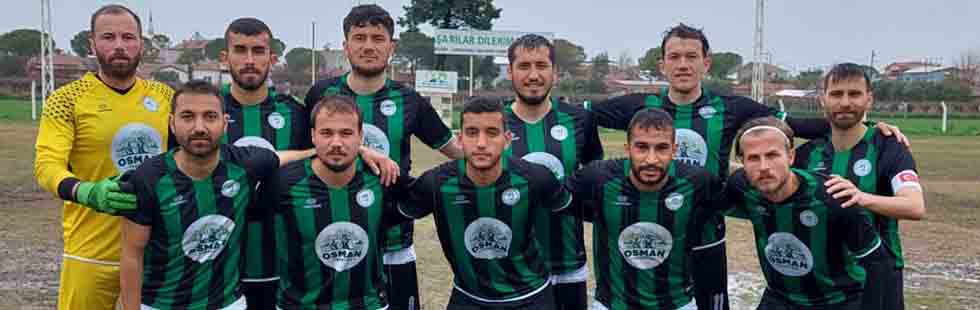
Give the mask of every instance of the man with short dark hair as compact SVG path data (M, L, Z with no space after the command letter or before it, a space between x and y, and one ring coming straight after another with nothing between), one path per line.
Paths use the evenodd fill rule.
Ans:
M752 221L755 237L757 253L767 286L758 309L769 310L794 309L882 309L879 296L867 296L880 294L883 283L876 281L866 281L891 266L875 229L859 208L842 208L840 200L828 194L827 176L790 168L796 154L793 148L793 132L785 123L773 117L749 120L739 132L735 147L737 155L744 166L727 179L725 198L734 207L732 215Z
M169 124L179 146L163 154L152 157L137 168L130 181L138 198L136 210L123 213L121 271L122 303L125 310L138 309L245 309L247 304L240 290L241 242L247 209L269 207L262 204L252 204L258 195L254 190L259 182L274 188L277 180L276 173L279 166L306 156L303 152L275 152L254 146L238 147L221 143L227 124L218 90L207 81L193 80L183 85L173 97Z
M560 181L591 161L603 158L603 150L594 121L587 110L552 98L551 91L558 74L554 65L555 52L552 43L540 35L529 34L516 39L508 49L509 64L508 69L516 96L513 102L505 106L505 114L508 127L514 136L514 140L504 153L505 157L513 156L548 167ZM543 255L547 260L550 272L553 277L556 309L585 309L587 304L587 292L586 281L588 273L584 243L582 219L572 214L552 214L546 209L537 209L531 212L539 212L535 226Z
M797 149L794 167L833 175L827 182L828 191L835 197L844 200L843 207L860 207L868 215L882 239L886 251L893 262L893 266L879 278L868 277L868 282L882 282L884 290L882 294L885 309L904 309L903 279L902 272L904 261L898 225L898 220L920 220L926 214L925 203L914 159L910 151L895 139L882 135L877 128L866 126L862 121L874 102L869 78L861 66L850 62L834 66L825 77L821 103L832 130L830 135L810 141Z
M716 201L722 190L722 180L703 168L673 160L676 149L672 117L659 108L647 108L636 113L628 128L625 149L628 158L593 162L575 173L564 184L576 199L569 213L580 214L593 223L593 259L596 278L596 291L592 309L728 309L726 274L703 266L726 265L724 243L717 236L723 236L723 214Z
M344 50L352 68L350 72L341 76L317 82L307 93L305 100L308 110L325 95L342 95L354 98L363 113L364 135L364 144L387 156L399 164L402 175L408 175L411 167L411 135L416 136L426 145L453 159L462 158L462 152L450 129L444 124L429 102L409 87L386 77L385 72L395 47L393 38L394 22L390 15L382 8L374 4L354 6L344 20L343 29L345 37ZM416 258L413 245L413 222L388 229L384 256L386 276L392 309L416 309L420 306L415 262Z
M545 167L502 154L511 140L513 134L508 130L503 107L495 99L475 98L466 103L461 114L461 144L465 154L464 159L447 162L425 172L411 187L411 203L398 205L400 212L414 219L433 214L442 249L452 269L454 287L447 309L554 309L554 300L545 259L542 255L535 230L537 212L532 212L532 207L556 211L569 206L572 198L561 186L554 174Z
M113 309L119 297L120 220L113 215L131 208L136 198L121 192L116 179L110 177L134 169L143 161L166 150L168 143L167 119L173 90L164 84L139 78L136 74L144 48L139 17L126 7L119 5L105 5L91 15L89 44L99 64L98 70L59 88L48 98L39 124L33 173L43 188L63 200L64 252L61 268L58 303L59 309Z

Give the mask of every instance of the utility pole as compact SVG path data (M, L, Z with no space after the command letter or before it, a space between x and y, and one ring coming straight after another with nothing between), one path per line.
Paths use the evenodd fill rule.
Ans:
M41 0L41 51L40 55L41 65L40 71L41 79L41 103L43 108L47 97L54 91L53 56L54 52L53 43L53 32L51 12L51 4L50 0Z
M314 85L316 82L316 48L316 26L315 21L312 21L312 30L311 53L311 85Z
M764 0L756 0L755 24L754 35L754 63L753 70L752 93L752 98L758 102L764 103L764 97L765 67L763 63L764 45Z

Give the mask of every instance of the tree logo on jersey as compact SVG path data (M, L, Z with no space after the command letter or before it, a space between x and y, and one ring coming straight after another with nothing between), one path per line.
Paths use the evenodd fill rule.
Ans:
M701 108L700 108L698 112L703 119L709 119L713 117L717 112L715 108L712 106L705 106Z
M158 111L159 107L159 104L154 100L150 97L148 96L144 98L142 103L145 109L150 112L154 112Z
M233 143L234 146L239 147L253 146L258 147L269 150L274 152L276 151L274 147L270 142L265 139L261 137L253 136L246 136L240 138Z
M511 188L504 191L501 195L501 199L504 204L511 206L513 206L518 203L521 197L520 191L514 188Z
M498 219L487 217L481 217L467 226L464 233L464 239L466 248L472 257L480 259L495 259L504 258L508 256L510 246L512 238L512 231L507 225Z
M362 144L387 156L389 155L390 149L390 144L387 135L379 128L371 124L365 123L362 126L362 130L364 134Z
M685 196L676 192L671 194L666 198L665 203L666 207L671 211L675 211L679 209L683 206Z
M357 192L355 199L358 205L362 207L370 207L375 201L374 192L369 189L365 188Z
M810 210L806 210L802 212L799 215L800 222L804 225L808 227L813 227L817 225L819 221L818 217L817 216L813 211Z
M561 161L555 156L549 153L545 152L535 152L524 155L521 159L529 162L545 166L555 175L557 179L562 180L565 174L563 165Z
M792 234L783 232L777 232L769 236L767 244L765 248L765 255L768 262L775 270L784 275L794 277L799 277L807 274L813 269L813 258L810 249L802 242Z
M866 176L870 173L871 169L871 164L869 160L865 159L860 159L854 163L853 171L856 175L861 177Z
M550 133L553 138L559 141L564 141L568 136L569 132L567 128L565 126L561 125L555 125L550 129Z
M185 256L196 262L201 263L215 259L223 250L236 226L234 222L227 217L220 215L207 215L196 220L185 230L182 240L182 246Z
M222 185L221 190L221 194L226 197L230 198L235 196L239 191L241 187L237 181L231 180L226 180Z
M337 222L327 226L318 235L315 242L315 250L322 263L338 272L342 272L352 268L364 259L368 253L369 247L368 233L358 225L350 222Z
M281 113L277 112L271 112L267 118L267 121L270 126L275 129L282 129L285 125L285 119Z
M163 152L163 141L159 133L154 129L146 124L138 123L132 123L123 127L116 132L113 138L111 148L111 156L114 164L119 172L123 172L134 169L140 165L145 160Z
M387 116L391 116L395 114L397 110L397 107L394 101L390 100L384 100L380 105L380 111L383 115Z
M668 257L672 248L673 242L673 238L670 232L662 226L658 224L649 222L639 222L629 226L620 233L618 240L619 249L622 256L630 265L638 269L645 270L657 267L665 261Z
M703 137L692 129L680 128L676 130L676 137L678 148L676 158L680 161L687 164L700 167L704 167L708 156L708 151L706 143Z

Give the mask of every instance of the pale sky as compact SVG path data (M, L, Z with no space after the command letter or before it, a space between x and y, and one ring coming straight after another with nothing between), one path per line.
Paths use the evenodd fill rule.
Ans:
M846 61L868 64L873 50L876 54L875 65L880 68L891 61L927 59L953 65L960 54L969 49L980 49L980 2L967 0L840 0L794 1L766 1L766 48L771 54L774 63L792 71L798 71ZM718 1L695 0L677 1L623 0L586 1L582 0L495 0L495 5L503 10L500 18L494 22L494 30L553 32L556 36L584 46L589 57L605 50L614 58L626 51L636 60L649 48L659 45L663 31L670 26L681 22L703 27L715 52L732 51L742 55L747 62L752 60L754 0ZM339 47L343 40L341 21L353 4L375 2L387 9L395 19L405 13L402 6L410 4L410 0L358 1L347 0L317 1L276 0L270 2L214 0L124 0L115 2L134 8L142 16L145 30L148 25L147 14L152 7L156 32L167 34L176 43L197 31L210 38L221 36L228 23L238 17L251 16L263 19L289 48L311 45L311 21L317 22L317 48L329 43L333 47ZM68 50L71 37L80 30L87 29L90 15L98 7L113 1L75 1L53 0L53 25L58 47ZM5 1L4 10L0 11L0 33L20 28L40 28L40 3L33 0Z

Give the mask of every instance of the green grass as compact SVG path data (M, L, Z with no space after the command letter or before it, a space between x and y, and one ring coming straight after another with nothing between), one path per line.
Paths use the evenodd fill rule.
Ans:
M3 98L5 99L0 99L0 121L31 121L31 108L29 100ZM40 115L40 111L38 111L38 118Z
M907 135L933 135L940 136L944 135L951 136L976 136L980 135L980 119L969 119L957 118L948 120L946 133L942 133L942 120L938 118L877 118L871 117L870 119L874 121L885 122L897 126Z

